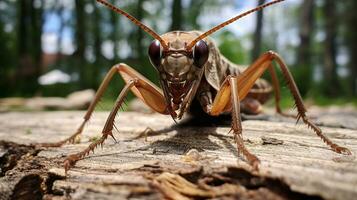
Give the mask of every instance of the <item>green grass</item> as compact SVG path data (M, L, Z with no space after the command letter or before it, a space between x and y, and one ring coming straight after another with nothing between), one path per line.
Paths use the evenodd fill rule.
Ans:
M311 95L311 94L304 98L305 105L307 103L323 107L331 106L333 105L342 106L351 105L357 108L357 97L343 97L331 98L319 95ZM285 88L281 91L282 96L280 104L283 109L285 109L292 108L294 105L294 101L289 91ZM274 98L272 93L272 97L271 99L267 104L267 106L274 106Z
M315 104L320 106L324 106L339 105L337 106L351 105L357 108L357 99L356 97L352 98L344 98L340 97L336 98L330 98L321 96L317 96L313 98L314 105Z

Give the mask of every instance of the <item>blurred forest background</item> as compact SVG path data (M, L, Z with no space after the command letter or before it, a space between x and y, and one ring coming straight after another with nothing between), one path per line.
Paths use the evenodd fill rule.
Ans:
M116 63L124 62L130 65L147 77L157 83L157 76L147 57L147 47L153 39L125 18L100 5L94 0L0 0L0 97L20 96L24 97L39 96L64 96L73 91L90 88L96 89L107 71ZM235 63L248 65L264 51L273 50L281 54L288 64L303 96L319 104L356 102L357 86L357 0L338 1L334 0L288 0L246 17L213 35L223 54ZM108 0L112 3L128 12L161 34L173 30L205 30L259 4L269 2L264 0L248 1L236 0ZM116 97L124 82L117 77L108 91L109 97Z

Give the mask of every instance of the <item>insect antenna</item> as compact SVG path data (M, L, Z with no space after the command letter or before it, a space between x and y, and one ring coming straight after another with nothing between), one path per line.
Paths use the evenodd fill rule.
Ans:
M105 0L95 0L98 2L104 5L110 9L124 16L134 23L136 25L149 34L154 38L158 40L162 46L164 50L168 50L168 47L164 40L154 31L153 30L142 23L134 17L128 13L116 7L107 1Z
M252 13L263 9L264 8L283 1L285 0L276 0L259 6L243 13L224 22L220 24L205 32L196 38L191 42L187 45L186 49L189 50L191 50L194 45L199 41L205 38L213 33L230 24L243 17Z

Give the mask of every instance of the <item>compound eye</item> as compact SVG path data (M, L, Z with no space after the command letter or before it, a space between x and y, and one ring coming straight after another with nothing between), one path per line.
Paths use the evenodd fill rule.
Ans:
M158 40L154 40L150 45L148 51L148 52L150 59L151 63L156 67L160 66L161 62L162 53L162 49L159 41Z
M207 61L209 56L209 49L207 44L202 40L201 40L197 42L194 48L193 53L194 65L197 67L202 68Z

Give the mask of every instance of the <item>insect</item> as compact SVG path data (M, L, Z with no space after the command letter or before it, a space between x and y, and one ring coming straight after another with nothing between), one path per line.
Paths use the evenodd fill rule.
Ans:
M184 113L189 112L193 101L198 101L200 109L209 115L216 116L226 113L231 113L232 119L231 127L238 151L242 153L253 169L258 170L260 160L245 147L242 136L241 111L257 115L261 110L261 106L274 90L276 105L276 111L282 114L279 104L280 95L279 84L273 63L276 62L284 77L295 102L298 114L296 116L297 121L301 120L309 127L334 151L338 153L351 154L350 150L334 143L322 133L321 129L314 124L306 115L306 110L299 92L291 74L282 58L277 53L270 51L263 54L252 64L248 67L242 68L230 62L221 54L216 46L208 36L224 27L249 14L285 0L275 0L252 9L228 20L203 33L198 31L175 31L166 33L161 36L129 14L104 0L96 0L100 3L129 19L155 39L148 48L148 54L151 62L158 72L161 89L126 64L119 64L112 67L105 77L98 90L94 99L89 107L82 123L74 134L65 140L55 143L43 144L43 146L61 146L68 142L74 142L75 138L81 134L94 109L114 75L119 74L124 80L126 84L117 98L114 106L107 119L103 129L101 138L93 142L85 149L78 153L70 155L64 160L64 166L66 173L79 160L85 157L99 145L102 145L109 136L113 137L114 119L127 94L131 91L148 106L158 113L171 116L174 120L183 118ZM272 78L272 86L260 78L265 71L269 71Z

